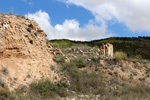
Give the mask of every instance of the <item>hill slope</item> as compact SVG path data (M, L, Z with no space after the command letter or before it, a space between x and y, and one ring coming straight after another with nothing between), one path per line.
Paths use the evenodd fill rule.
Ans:
M49 45L46 39L46 34L38 25L38 24L33 21L26 19L25 18L18 15L0 14L0 83L3 87L4 83L10 90L12 90L19 87L20 86L27 86L32 82L36 80L40 80L46 78L50 78L52 81L57 74L50 70L50 66L54 64L55 64L52 59L53 55L51 53L53 52L51 52L53 48Z
M62 72L66 73L69 81L70 83L69 90L75 91L78 94L74 98L81 100L85 97L85 100L149 100L150 86L150 77L149 79L150 73L150 54L149 52L150 48L149 37L145 38L112 38L100 40L97 40L89 42L74 41L66 40L53 40L49 41L52 46L56 47L61 49L64 54L65 58L65 62L64 60L58 58L61 58L61 56L55 56L54 59L56 62L61 64L62 68ZM121 51L123 51L128 54L128 57L124 59L120 59L118 60L116 56L112 59L111 59L107 57L101 57L99 53L100 51L100 46L104 43L112 43L114 46L114 52ZM79 96L82 95L81 97Z
M150 39L149 37L129 38L112 38L87 42L74 41L66 40L50 40L50 45L46 39L46 33L33 21L27 19L18 15L12 15L0 14L0 80L0 99L7 100L70 100L149 100L150 96L150 60L150 47L149 43ZM100 56L100 46L104 43L108 43L108 42L114 45L114 52L119 51L123 51L127 54L128 58L117 59L117 55L113 58L105 57ZM59 49L54 49L53 47L57 47ZM61 50L63 53L62 55Z
M88 42L75 41L67 40L51 40L50 43L56 47L70 47L74 45L79 44L87 45L92 47L96 46L100 48L100 46L104 43L109 43L113 44L114 48L114 52L118 51L122 51L127 53L128 57L131 57L140 56L144 59L150 59L150 37L142 37L134 38L136 37L130 38L126 37L118 38L120 37L115 37L113 38L104 39L100 40L96 40Z

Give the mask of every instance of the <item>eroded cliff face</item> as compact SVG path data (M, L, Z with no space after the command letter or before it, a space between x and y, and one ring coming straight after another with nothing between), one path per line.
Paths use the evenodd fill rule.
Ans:
M58 75L51 70L50 67L55 64L52 59L53 55L53 49L49 44L46 39L46 34L38 25L38 24L31 20L26 19L23 17L12 15L0 14L0 79L0 85L4 84L6 85L12 90L22 85L28 86L31 82L42 79L46 78L50 78L54 83L54 78L58 77Z

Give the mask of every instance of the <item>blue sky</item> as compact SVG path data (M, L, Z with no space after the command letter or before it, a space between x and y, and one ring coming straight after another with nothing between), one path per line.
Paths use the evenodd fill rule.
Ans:
M120 2L117 0L62 0L2 0L0 4L0 12L5 13L9 13L13 11L14 14L24 15L29 18L35 20L47 34L48 35L47 39L60 39L83 40L89 40L98 39L116 36L125 37L147 36L150 36L150 24L149 17L150 19L150 14L147 9L150 9L150 2L147 0L122 0L124 1Z
M36 3L35 0L30 0L25 2L24 0L3 0L2 2L1 0L0 7L0 12L6 13L10 13L12 9L14 10L14 14L18 14L23 15L29 13L35 13L35 12L40 10L45 11L50 15L51 19L52 25L55 25L59 23L61 24L65 19L78 19L76 20L80 21L81 25L82 25L87 23L89 19L93 19L94 18L90 11L88 11L85 9L81 7L78 7L74 5L72 5L68 7L67 6L67 5L61 2L59 2L56 0L36 0Z

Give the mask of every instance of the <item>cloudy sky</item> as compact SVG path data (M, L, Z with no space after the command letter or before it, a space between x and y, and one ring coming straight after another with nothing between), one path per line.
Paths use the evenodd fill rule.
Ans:
M0 12L3 13L8 13L12 12L15 14L25 15L27 17L36 21L47 34L47 39L63 39L80 40L84 41L85 40L91 40L117 36L122 37L129 37L146 36L150 36L150 11L149 13L150 5L150 0L2 0L0 4Z

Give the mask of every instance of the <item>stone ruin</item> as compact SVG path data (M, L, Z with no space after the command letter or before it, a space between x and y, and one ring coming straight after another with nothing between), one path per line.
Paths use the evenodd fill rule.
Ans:
M104 57L107 57L112 58L113 56L113 45L109 43L105 44L102 44L101 48L100 49L100 55Z

